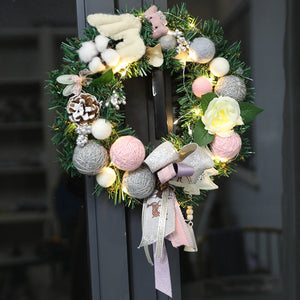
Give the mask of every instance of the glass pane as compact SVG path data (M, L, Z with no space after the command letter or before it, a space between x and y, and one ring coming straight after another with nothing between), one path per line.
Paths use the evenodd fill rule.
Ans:
M209 193L207 201L198 207L194 207L194 228L198 243L199 253L181 252L182 299L186 300L199 299L263 299L279 299L281 290L281 196L282 192L281 147L282 118L284 93L283 44L285 21L285 4L281 1L261 1L217 0L209 1L187 1L188 10L202 19L219 19L224 29L224 37L231 42L242 40L243 60L252 67L252 81L248 82L248 87L254 87L256 92L255 103L266 110L257 119L249 136L255 155L245 163L236 167L237 172L228 179L218 181L219 189ZM168 2L169 7L181 2L173 0Z
M1 237L0 260L0 298L18 300L31 299L88 299L89 287L86 248L85 212L83 207L84 185L81 179L70 180L66 175L62 175L55 158L55 150L51 143L51 134L49 128L54 117L48 113L49 96L44 89L47 73L59 65L61 61L60 43L68 36L75 36L77 31L76 12L76 1L44 0L20 1L2 0L1 4L0 17L1 28L0 33L0 59L1 63L0 86L0 130L2 139L0 149L0 233Z

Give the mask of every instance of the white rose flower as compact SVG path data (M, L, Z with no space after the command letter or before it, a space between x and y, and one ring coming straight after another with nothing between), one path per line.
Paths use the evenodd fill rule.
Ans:
M238 102L234 99L230 97L222 97L214 98L209 104L207 109L202 117L202 121L205 125L205 129L211 134L216 134L222 137L230 137L233 133L233 127L237 125L242 125L244 124L240 115L240 108Z

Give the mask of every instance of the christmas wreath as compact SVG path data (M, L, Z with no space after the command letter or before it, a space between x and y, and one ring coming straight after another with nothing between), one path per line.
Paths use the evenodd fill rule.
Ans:
M104 187L116 203L122 203L133 208L138 203L143 203L143 235L141 246L146 246L156 242L156 257L162 257L164 237L168 237L175 247L183 244L195 250L196 246L181 213L179 206L188 207L187 216L188 221L192 220L192 205L200 201L206 191L218 188L214 181L215 176L229 176L236 161L245 160L252 152L247 138L243 136L250 127L249 123L263 110L253 105L253 90L247 86L250 70L240 58L240 42L230 43L223 39L223 32L218 20L199 21L188 13L184 5L163 12L154 6L115 15L101 14L88 15L89 27L84 30L85 35L84 39L72 38L62 45L64 55L62 69L51 72L48 82L48 88L54 98L51 106L56 112L57 116L53 125L54 132L53 143L58 146L59 159L63 168L72 175L81 174L96 176L96 192L100 193ZM176 112L175 130L164 138L159 146L155 148L143 145L129 125L125 123L123 107L126 103L126 96L123 89L124 81L130 78L150 75L154 69L166 70L174 77L177 84L176 92L178 96ZM182 237L178 228L182 228L185 233Z

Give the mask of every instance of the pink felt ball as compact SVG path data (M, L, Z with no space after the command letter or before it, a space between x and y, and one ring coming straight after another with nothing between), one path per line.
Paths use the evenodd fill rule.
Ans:
M140 167L144 160L145 156L145 149L143 143L138 139L132 136L124 136L119 138L115 141L111 147L110 152L111 161L113 162L116 167L122 170L127 171L131 171L135 170Z
M211 150L214 156L222 161L226 161L235 157L240 151L242 143L240 136L236 133L234 132L231 136L227 137L221 137L217 135L216 135L214 140L211 144Z
M207 93L212 92L212 85L208 78L204 77L197 77L199 78L195 79L192 85L192 90L195 95L200 98L203 95Z

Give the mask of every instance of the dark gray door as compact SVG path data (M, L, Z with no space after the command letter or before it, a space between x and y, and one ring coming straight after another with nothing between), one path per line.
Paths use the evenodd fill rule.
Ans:
M110 300L121 299L140 300L169 299L167 296L155 290L154 275L153 267L148 264L143 251L137 249L141 236L141 208L137 207L134 211L125 208L120 205L115 207L104 192L98 198L93 193L95 181L93 177L86 177L86 197L88 224L88 231L92 300ZM165 90L164 75L157 71L152 77L133 79L126 84L127 100L126 111L127 121L136 131L139 138L146 144L153 142L167 132L165 107L164 103L170 101L164 96L170 94ZM140 8L146 1L130 0L109 1L105 0L77 0L78 32L82 36L82 29L86 24L86 16L92 13L113 13L116 8L122 11L126 8ZM170 264L173 294L173 300L181 299L179 259L178 250L167 244L167 248ZM161 0L159 1L148 1L149 4L154 3L162 9L166 9L167 1ZM154 100L151 94L151 84L157 84L158 93ZM155 122L155 116L163 115ZM157 122L163 118L163 122Z

